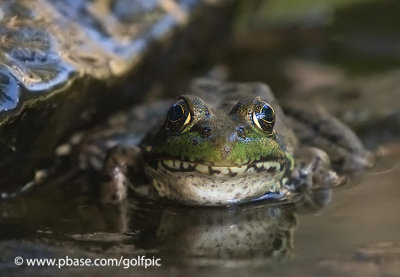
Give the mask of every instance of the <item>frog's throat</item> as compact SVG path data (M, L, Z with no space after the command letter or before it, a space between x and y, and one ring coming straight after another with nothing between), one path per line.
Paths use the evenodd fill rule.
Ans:
M232 177L251 174L252 173L259 173L263 172L271 174L275 174L283 171L287 166L287 160L275 161L263 161L246 164L239 166L215 166L198 163L172 159L165 159L161 160L157 160L148 165L156 170L163 169L172 172L196 172L201 174L210 175L224 175Z

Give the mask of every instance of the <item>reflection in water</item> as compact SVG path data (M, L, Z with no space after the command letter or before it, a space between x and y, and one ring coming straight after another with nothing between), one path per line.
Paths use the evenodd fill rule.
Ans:
M297 194L295 202L273 203L264 201L225 208L194 208L166 203L144 203L131 199L117 207L100 205L87 196L76 196L66 199L67 193L61 189L52 187L39 192L9 201L1 202L0 223L2 227L0 234L0 247L7 245L8 250L3 258L8 259L16 255L22 245L29 248L24 250L31 257L43 257L43 253L51 253L47 256L61 256L72 251L76 256L111 257L123 255L130 257L143 254L162 258L164 266L185 265L222 265L226 266L263 265L273 262L286 260L294 250L293 234L297 226L297 213L318 209L329 201L328 192L308 193ZM42 251L29 251L30 248ZM321 196L326 197L323 202Z
M330 195L329 188L323 191L318 191L299 194L295 196L295 202L280 203L262 202L230 207L226 209L216 208L167 207L162 213L155 232L147 247L160 248L167 257L165 257L169 264L182 263L186 264L209 265L222 264L226 266L241 265L248 263L253 264L264 264L270 261L279 261L289 257L294 250L293 234L297 226L297 212L314 211L329 202L330 197L325 196Z
M258 262L263 263L270 259L278 260L288 257L293 250L293 233L297 225L297 218L293 205L287 204L263 204L238 206L227 209L191 209L185 211L181 208L166 209L163 213L157 230L154 243L161 245L168 250L180 254L179 259L185 263L198 263L210 265L222 262L226 264L236 264L240 261L254 263ZM174 259L174 255L168 258L168 260Z

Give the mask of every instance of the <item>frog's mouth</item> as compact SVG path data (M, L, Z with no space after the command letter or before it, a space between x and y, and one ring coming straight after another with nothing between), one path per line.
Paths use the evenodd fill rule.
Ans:
M195 172L206 175L225 175L231 177L246 175L253 173L260 173L265 172L271 174L275 174L280 172L284 170L286 163L284 160L280 161L259 161L238 166L216 166L193 162L189 162L180 160L168 159L158 160L153 163L150 166L157 170L157 169L162 168L168 171L173 172Z

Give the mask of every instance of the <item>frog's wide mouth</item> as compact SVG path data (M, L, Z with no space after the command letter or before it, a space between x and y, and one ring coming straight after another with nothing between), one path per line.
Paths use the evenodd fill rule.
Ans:
M195 172L206 175L226 175L232 177L254 173L259 173L263 172L273 174L275 174L284 170L286 164L286 160L279 161L273 160L267 161L258 161L246 164L233 166L216 166L193 162L189 162L180 160L170 159L164 159L160 160L157 160L150 165L152 167L156 169L161 168L161 167L168 171L173 172Z

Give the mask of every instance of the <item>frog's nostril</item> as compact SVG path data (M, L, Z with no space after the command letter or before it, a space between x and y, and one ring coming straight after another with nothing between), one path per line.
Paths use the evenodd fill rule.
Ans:
M206 138L210 136L212 132L212 130L211 126L207 125L200 125L198 126L194 126L194 128L192 128L192 130L197 131L202 138Z
M202 138L206 138L210 137L211 133L211 128L207 126L203 127L201 127L199 131L200 131L200 134Z
M211 133L211 128L209 127L203 127L202 132L204 136L209 136Z

